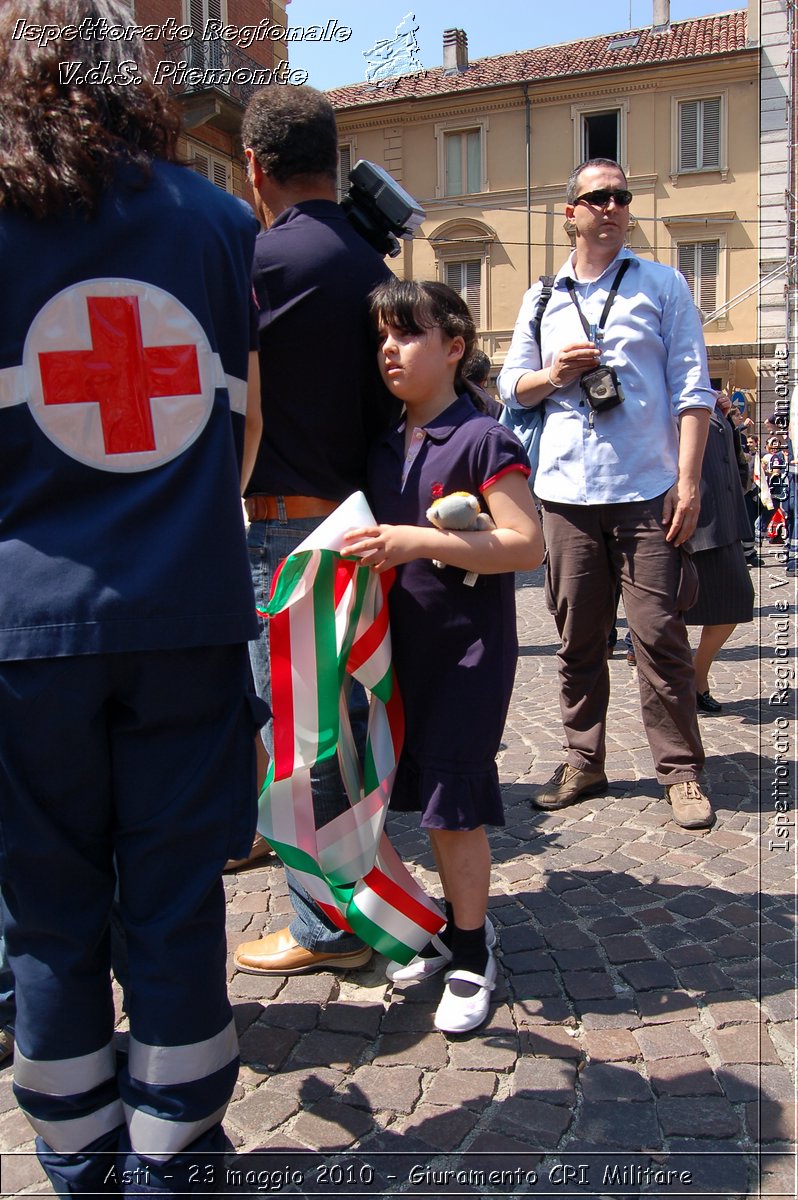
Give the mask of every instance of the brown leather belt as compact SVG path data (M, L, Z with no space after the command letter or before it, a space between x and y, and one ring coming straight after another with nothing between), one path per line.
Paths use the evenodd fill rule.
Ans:
M340 502L314 497L291 495L281 497L262 495L253 495L244 499L245 508L249 521L278 520L283 516L289 519L324 517L333 512ZM282 513L279 511L282 503Z

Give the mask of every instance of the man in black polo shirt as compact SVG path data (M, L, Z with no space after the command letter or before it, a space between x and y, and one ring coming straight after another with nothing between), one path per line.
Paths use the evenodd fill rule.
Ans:
M241 131L258 213L267 230L257 238L254 265L254 288L259 309L259 345L264 433L246 496L251 567L259 606L267 603L275 567L349 494L364 487L367 447L388 419L390 400L378 377L375 345L370 338L367 305L368 292L391 274L380 255L354 230L336 201L338 149L334 111L325 96L311 88L270 86L252 98ZM295 917L287 928L239 946L234 959L239 969L254 974L280 975L365 965L372 953L359 939L334 927L289 871L287 875ZM348 808L348 802L335 759L315 769L312 775L316 824L322 826ZM265 621L258 642L249 643L258 694L271 693ZM266 750L271 751L271 724L263 731Z

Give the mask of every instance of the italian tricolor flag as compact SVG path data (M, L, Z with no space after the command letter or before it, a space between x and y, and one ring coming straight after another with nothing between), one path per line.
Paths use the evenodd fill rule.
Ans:
M403 712L392 665L387 596L394 573L377 574L337 551L316 547L298 550L280 564L265 613L269 618L274 754L260 799L258 829L331 920L390 958L407 963L444 924L440 910L412 878L391 845L383 828L403 738ZM336 753L351 808L318 831L315 827L310 778L311 767ZM347 676L359 680L371 695L365 761L361 768L349 722Z

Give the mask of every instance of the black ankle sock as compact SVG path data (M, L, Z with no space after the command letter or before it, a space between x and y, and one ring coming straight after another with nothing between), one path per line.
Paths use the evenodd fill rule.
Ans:
M452 947L452 933L454 926L453 908L449 902L445 900L445 907L446 925L440 930L436 936L450 951ZM419 957L426 958L430 958L438 956L441 953L438 947L431 941L419 952Z
M453 931L452 948L453 952L452 969L460 969L470 971L476 974L484 975L488 960L488 952L486 944L485 928L484 923L477 928L467 930L454 926Z

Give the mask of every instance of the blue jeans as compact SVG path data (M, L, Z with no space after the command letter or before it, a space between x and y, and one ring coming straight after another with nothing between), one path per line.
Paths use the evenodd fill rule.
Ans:
M266 608L276 567L321 523L321 517L300 519L256 521L250 525L247 539L256 601L259 608ZM354 934L342 931L333 924L304 889L290 870L286 870L289 894L295 915L289 927L296 942L312 952L347 953L361 948L363 944ZM349 808L349 804L336 759L326 760L311 771L315 824L320 828ZM270 703L271 696L267 622L262 618L259 639L248 644L256 692ZM349 707L354 736L362 755L367 719L367 700L362 686L356 683L351 690ZM264 745L271 756L273 748L273 733L271 720L260 730Z
M16 1013L14 979L9 965L4 934L4 908L0 900L0 1029L9 1029L13 1031Z

